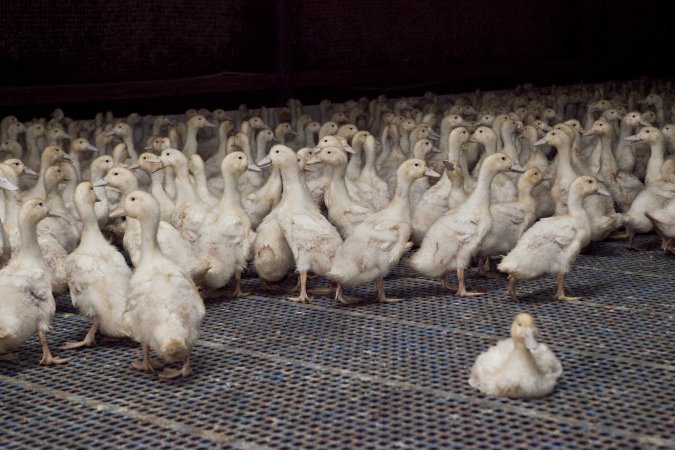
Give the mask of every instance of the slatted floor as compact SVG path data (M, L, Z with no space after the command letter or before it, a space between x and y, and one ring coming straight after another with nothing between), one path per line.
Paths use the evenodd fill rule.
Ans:
M40 351L35 338L20 348L20 362L0 362L0 449L47 448L259 448L382 449L487 448L675 448L675 368L674 364L675 258L657 250L655 236L647 235L637 241L650 250L638 253L627 249L625 242L607 242L593 246L580 256L566 282L568 295L584 295L579 302L558 302L550 299L556 287L553 277L519 283L520 303L506 297L504 279L484 279L470 274L468 286L490 292L485 297L462 299L442 291L436 283L420 278L403 264L386 280L387 295L404 298L401 303L381 305L372 302L348 307L341 306L323 296L304 306L258 290L259 280L248 275L243 286L253 294L241 299L208 300L202 338L193 355L194 377L163 382L156 375L132 371L130 361L141 356L136 343L98 340L94 348L70 351L56 350L65 341L83 338L89 323L75 313L67 297L61 299L49 338L54 354L72 358L66 366L39 367ZM546 399L519 401L490 398L470 388L466 378L477 355L498 339L507 336L512 316L521 310L533 313L541 330L541 341L551 345L565 368L555 393ZM350 294L374 298L373 287L349 290ZM312 286L322 285L324 280L312 279Z

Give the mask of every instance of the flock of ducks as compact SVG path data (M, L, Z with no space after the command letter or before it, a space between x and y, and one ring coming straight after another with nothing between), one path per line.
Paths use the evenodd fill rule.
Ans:
M312 295L329 294L344 305L360 302L345 291L374 281L378 303L398 301L385 295L385 276L412 250L408 265L460 296L484 295L467 288L464 273L474 265L480 274L493 277L492 261L501 258L496 268L508 275L508 293L516 300L516 282L549 274L557 276L556 300L576 299L565 294L564 279L581 250L594 240L625 237L633 248L635 234L657 230L664 250L674 251L675 230L675 102L670 83L641 81L538 89L528 84L511 91L470 93L446 97L433 95L390 100L383 96L342 103L321 102L315 118L308 115L299 100L290 99L286 107L253 111L242 105L237 112L189 110L181 117L99 114L92 120L73 120L57 108L51 117L22 122L12 115L2 118L0 156L0 243L0 358L13 359L11 352L37 332L43 352L42 365L65 363L51 354L45 337L56 309L53 294L70 294L73 305L92 321L84 340L65 343L65 350L94 345L97 331L112 338L131 337L142 345L143 359L132 364L137 370L152 371L176 362L181 368L163 368L162 378L190 376L190 357L205 311L203 298L222 296L225 285L232 284L231 297L243 296L240 280L252 261L261 289L288 292L278 283L295 270L299 277L291 301L308 302ZM470 374L471 385L490 395L532 397L550 394L563 368L547 346L537 343L533 317L523 312L514 318L510 337L479 356ZM327 278L331 284L312 293L306 287L310 273ZM455 272L457 286L447 278ZM161 361L150 359L151 349Z

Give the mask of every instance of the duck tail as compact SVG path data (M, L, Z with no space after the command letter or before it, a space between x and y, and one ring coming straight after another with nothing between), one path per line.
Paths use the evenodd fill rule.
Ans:
M182 361L187 356L188 352L185 342L181 339L176 338L172 338L163 344L159 353L164 361L171 362Z

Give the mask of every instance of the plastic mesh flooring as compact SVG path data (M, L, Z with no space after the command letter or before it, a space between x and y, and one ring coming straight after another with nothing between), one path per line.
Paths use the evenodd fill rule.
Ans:
M639 253L627 249L624 241L599 243L580 256L566 282L568 294L585 296L578 302L551 301L556 281L551 277L519 284L520 303L508 299L504 279L485 279L469 274L468 286L490 292L484 297L464 299L443 292L437 283L421 278L403 264L384 282L388 295L405 299L400 303L381 305L372 302L345 308L322 296L305 306L259 290L259 280L252 275L243 280L244 289L255 293L243 299L208 300L202 338L193 355L194 376L185 380L162 381L155 375L135 372L129 363L140 356L138 345L130 341L105 341L99 337L94 347L77 351L57 350L64 341L83 338L89 323L75 313L67 297L61 298L49 340L54 354L72 358L64 367L39 367L40 351L35 337L20 349L19 362L0 362L0 448L283 448L433 449L438 448L675 448L675 367L674 363L675 259L656 250L654 236L645 236L637 242L651 250ZM468 385L468 372L478 354L497 340L507 336L513 314L524 310L534 314L541 332L541 341L548 343L562 360L564 371L554 394L544 399L516 401L486 397ZM349 290L349 294L374 298L373 286ZM314 287L326 282L319 278L310 280Z

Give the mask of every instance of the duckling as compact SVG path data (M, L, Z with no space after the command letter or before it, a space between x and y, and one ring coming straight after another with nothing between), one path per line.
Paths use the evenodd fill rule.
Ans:
M288 244L292 251L300 281L300 296L288 298L293 301L306 302L311 300L306 291L307 272L311 271L322 276L330 270L333 258L338 247L342 244L342 240L338 232L332 224L324 217L313 203L307 187L301 182L299 169L296 154L289 148L283 145L274 145L266 158L257 164L263 167L271 165L280 169L282 177L283 189L282 199L277 208L276 216L280 227Z
M486 258L506 254L514 247L521 236L534 222L536 218L536 207L535 200L532 195L532 190L544 180L543 172L535 167L528 170L520 176L517 183L518 189L518 200L514 202L491 203L490 208L490 213L492 217L492 227L480 244L477 254L482 258ZM479 272L483 270L483 265L479 263Z
M247 170L260 170L255 164L251 163L243 152L233 152L225 157L221 165L225 188L221 200L211 213L206 216L199 230L199 235L196 245L196 251L207 259L209 267L204 276L204 285L211 289L218 289L224 286L234 274L236 284L231 297L240 297L248 294L241 291L240 284L241 273L246 268L255 234L251 229L251 223L241 204L237 184L238 178Z
M3 299L0 303L0 359L13 359L12 355L6 355L6 353L20 346L37 331L43 354L40 364L45 365L63 364L68 360L52 356L47 343L46 335L55 312L55 303L52 293L49 271L43 260L38 243L37 224L49 215L49 211L43 199L32 198L25 201L20 210L18 219L21 248L17 255L0 272L0 282L3 292Z
M148 358L150 349L154 350L165 363L183 361L182 368L178 370L166 368L160 374L160 378L188 377L192 372L190 365L190 354L199 334L201 322L205 314L204 304L188 274L160 250L157 240L159 222L159 205L151 194L140 191L133 191L126 195L122 205L123 211L115 211L110 215L117 216L123 214L138 221L141 225L141 257L129 282L129 291L123 317L124 324L130 336L141 344L143 360L132 363L133 368L143 371L153 371L158 366Z
M83 225L82 236L80 243L73 253L68 256L65 263L72 304L93 322L83 341L65 343L63 349L72 349L92 346L96 333L99 328L103 334L113 337L122 337L126 336L122 318L124 310L129 280L132 274L123 256L104 237L99 227L94 206L97 201L97 194L89 181L78 184L75 192L74 203Z
M600 185L594 177L588 176L581 176L574 181L569 189L568 210L567 214L541 219L525 232L516 245L502 261L498 266L499 270L509 274L509 282L508 293L513 299L517 299L515 287L518 279L530 279L551 273L557 274L557 289L555 298L559 300L577 300L582 297L569 297L564 294L564 276L570 269L572 264L580 252L591 240L591 225L589 215L583 206L583 198L596 193L609 196L605 188Z
M330 184L325 192L323 199L326 205L328 212L328 217L331 222L338 230L343 239L350 235L354 228L372 214L372 210L362 206L357 203L350 197L345 180L347 163L347 153L340 148L336 147L323 147L320 151L318 155L308 160L306 164L310 164L324 163L331 168L332 176Z
M451 288L444 277L449 270L456 269L459 283L456 295L465 296L483 295L483 293L467 291L464 282L464 270L469 264L471 258L478 249L481 242L490 229L492 223L490 211L490 186L496 174L510 170L523 170L504 153L496 153L484 159L480 171L476 187L467 200L458 207L449 211L438 219L430 228L421 245L420 249L411 259L410 263L413 268L425 275L436 278L442 277L441 283L444 288Z
M327 276L339 282L335 298L342 303L350 303L342 294L342 286L353 287L376 280L377 296L379 302L391 302L399 300L385 297L383 279L399 261L403 254L411 248L413 243L409 241L411 230L411 188L415 180L425 176L440 177L438 173L427 167L422 159L411 159L404 162L398 170L399 183L395 194L389 206L370 216L354 228L337 251L330 270Z
M469 384L473 387L488 395L513 398L532 398L546 396L554 390L557 380L562 372L562 366L559 360L545 344L537 342L536 338L538 331L535 326L533 317L526 313L519 313L514 318L511 328L511 338L502 340L484 352L480 354L471 370Z

